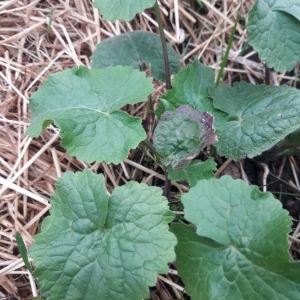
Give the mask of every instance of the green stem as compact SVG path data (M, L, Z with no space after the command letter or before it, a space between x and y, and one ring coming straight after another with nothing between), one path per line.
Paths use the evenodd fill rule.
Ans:
M235 35L237 25L240 18L240 16L238 15L231 32L228 43L226 51L224 57L223 56L221 67L218 73L217 79L216 82L217 87L220 83L221 79L223 75L224 69L227 63L229 54L232 44L234 37L234 33Z
M157 2L156 0L154 7L156 17L158 24L159 31L160 35L163 53L164 63L166 79L166 86L167 90L171 89L171 75L169 63L167 48L167 46L164 34L162 20L160 13L159 7Z
M52 7L50 12L50 16L49 21L47 28L47 37L49 38L51 27L53 18L54 8Z

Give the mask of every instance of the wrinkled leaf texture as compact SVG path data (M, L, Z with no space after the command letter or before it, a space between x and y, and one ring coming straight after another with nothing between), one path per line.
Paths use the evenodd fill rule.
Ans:
M170 165L176 168L182 162L193 159L199 154L201 150L217 141L217 139L213 125L214 118L210 113L197 111L187 105L183 105L178 107L175 111L166 111L161 117L154 132L153 139L154 146L162 158L162 162L166 165Z
M300 44L300 0L257 0L249 14L249 20L247 24L247 29L249 32L249 37L248 42L258 53L261 59L265 61L268 67L273 68L278 72L282 72L286 70L291 71L294 67L296 62L300 61L300 54L299 50Z
M61 145L67 149L69 154L88 162L101 161L117 164L126 158L130 149L135 148L146 136L140 118L134 117L119 109L128 104L133 104L144 101L153 90L151 78L146 78L144 73L131 68L118 66L100 70L96 69L90 70L84 67L69 69L50 76L37 91L33 93L30 99L31 119L31 124L26 133L35 138L52 122L61 129L60 134L62 138Z
M110 66L115 66L119 65L126 66L131 66L136 69L140 70L144 69L144 63L151 66L151 74L156 80L165 81L165 69L162 49L160 37L159 35L151 32L143 31L134 31L106 39L99 43L91 58L91 67L101 69ZM180 66L180 62L178 57L171 45L167 43L168 57L169 61L170 71L173 74L178 73Z
M156 273L164 273L168 271L167 263L175 260L174 247L176 243L176 237L168 231L168 223L172 221L174 216L168 209L167 199L161 195L161 189L134 182L130 182L123 186L115 188L111 196L106 191L103 175L96 175L87 169L82 172L66 172L56 185L56 193L51 199L52 206L48 217L43 222L40 234L36 235L34 245L28 250L36 268L33 274L36 277L42 293L49 300L63 299L68 300L94 299L109 300L138 300L149 297L148 286L156 285Z
M162 96L156 113L159 117L166 111L173 111L181 105L188 105L197 110L210 112L214 117L214 124L219 142L214 144L219 155L238 160L247 157L252 158L269 149L290 133L299 128L300 122L300 94L299 90L286 86L268 86L263 84L257 86L244 82L237 82L231 87L227 85L216 87L214 83L214 74L212 70L196 61L175 75L172 84L172 89Z
M274 198L272 194L260 192L256 186L247 186L242 180L234 180L228 176L224 176L219 179L201 180L187 193L182 195L181 200L184 205L185 219L195 224L196 229L192 226L181 223L172 225L172 230L178 238L176 249L177 258L176 263L181 278L185 284L185 289L192 299L203 300L219 299L224 300L251 300L282 299L298 300L300 292L299 263L291 262L289 257L287 235L290 230L291 220L286 211L282 209L280 202Z

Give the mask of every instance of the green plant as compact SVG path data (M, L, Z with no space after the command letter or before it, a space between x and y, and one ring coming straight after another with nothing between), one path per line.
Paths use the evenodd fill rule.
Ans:
M257 0L249 15L249 21L247 25L247 28L250 34L249 37L249 42L260 55L261 59L265 60L268 66L273 68L278 71L291 70L294 68L296 62L300 61L300 54L298 46L300 42L300 34L299 30L300 24L300 3L296 0Z
M88 170L76 173L67 172L57 183L50 214L43 223L42 228L29 252L35 267L33 274L39 283L42 295L48 299L141 299L148 296L148 287L156 283L156 274L169 271L167 263L175 261L187 292L194 299L300 299L299 263L289 262L287 236L292 221L272 194L259 192L258 188L227 176L215 180L212 172L216 165L211 157L205 162L194 160L203 148L213 144L220 155L237 160L246 157L254 157L269 149L300 126L300 94L298 90L284 86L276 87L263 85L255 86L245 82L235 83L233 87L215 84L212 70L196 61L174 76L171 89L161 97L156 114L160 119L153 138L155 149L171 180L186 180L191 188L181 195L186 220L194 225L187 225L181 221L172 224L169 232L168 225L175 217L168 209L168 203L160 188L134 182L116 188L110 196L105 187L103 177ZM62 145L70 154L88 162L99 161L117 164L126 158L130 149L136 148L146 137L140 118L133 117L120 110L123 106L144 101L153 91L152 80L137 69L143 69L143 63L151 64L153 78L169 81L163 58L169 52L171 73L179 72L179 61L170 45L159 52L159 36L145 32L134 32L129 34L112 38L100 44L92 57L92 69L76 68L52 75L30 98L32 121L27 133L35 138L52 122L61 129ZM282 9L281 1L258 0L250 14L248 26L253 47L260 40L261 57L275 68L291 68L290 60L281 60L263 52L269 49L261 47L261 37L256 34L255 23L259 26L266 7L275 10L269 18L276 21L291 15L296 18L300 8L297 1L289 2L289 9ZM119 18L129 20L138 12L153 5L155 1L127 1L125 6L117 1L98 1L93 2L101 9L103 16L112 20Z

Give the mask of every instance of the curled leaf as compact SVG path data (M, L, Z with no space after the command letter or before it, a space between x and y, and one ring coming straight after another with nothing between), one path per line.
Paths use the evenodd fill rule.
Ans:
M163 164L175 167L187 160L190 160L194 158L206 147L214 143L218 140L213 125L214 119L213 115L207 112L202 112L194 109L187 105L182 105L174 111L168 111L163 114L155 130L153 138L154 145L158 153L161 155Z

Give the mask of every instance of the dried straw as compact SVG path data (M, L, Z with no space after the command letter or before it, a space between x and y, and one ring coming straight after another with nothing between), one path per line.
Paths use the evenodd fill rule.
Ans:
M41 137L33 140L24 134L30 122L30 112L28 106L28 98L44 81L50 75L74 66L89 65L89 58L98 44L103 40L112 36L139 29L157 32L157 24L151 9L139 14L130 22L118 21L114 23L101 20L97 9L93 8L91 0L87 1L40 0L28 1L9 0L1 2L0 11L1 18L0 39L0 196L0 298L12 295L17 299L29 299L37 294L35 282L25 268L16 247L15 232L19 230L28 248L32 244L34 235L39 231L39 225L48 213L55 182L66 171L77 171L87 167L96 172L104 174L108 190L112 192L113 188L130 180L162 185L165 179L162 170L153 164L145 161L145 155L151 157L151 153L134 150L124 162L118 166L107 165L103 163L87 164L69 156L59 145L59 133L56 128L50 127L42 133ZM230 32L238 13L245 17L254 0L244 1L242 7L237 0L201 1L207 6L207 14L200 14L195 8L195 1L161 0L160 5L165 27L165 36L180 56L183 66L196 57L206 65L218 71ZM244 27L239 25L223 78L227 82L243 78L255 82L262 79L265 66L251 58L253 53L243 57L239 56L247 37ZM173 281L175 276L160 277L156 291L151 294L152 299L169 299L170 295L177 297L181 295L183 287ZM143 118L148 127L148 136L151 137L155 122L145 104L128 107L127 111ZM159 96L165 91L165 85L156 82L156 91L152 96L154 108L156 108ZM273 74L271 78L279 85L283 79L293 84L295 78L286 76L278 76ZM172 183L175 190L181 192L189 189L184 184ZM297 241L300 226L293 237ZM176 196L177 192L173 192L172 197Z

